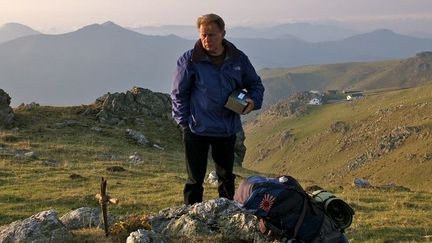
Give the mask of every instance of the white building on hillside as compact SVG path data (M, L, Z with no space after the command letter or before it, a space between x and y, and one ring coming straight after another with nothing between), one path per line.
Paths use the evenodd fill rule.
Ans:
M348 95L347 95L346 99L349 101L362 98L364 97L362 93L353 93Z
M322 99L316 98L314 98L309 101L309 105L322 105Z

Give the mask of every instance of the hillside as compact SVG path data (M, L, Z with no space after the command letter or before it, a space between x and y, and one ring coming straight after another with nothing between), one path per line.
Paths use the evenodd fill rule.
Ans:
M431 114L432 106L432 85L427 85L414 88L391 91L385 91L367 92L365 98L356 101L309 107L305 115L292 118L264 112L259 116L257 120L245 126L247 151L244 164L246 168L269 173L289 174L296 177L321 183L348 185L352 183L355 178L365 178L375 185L384 185L393 183L416 190L431 191L432 157L430 146L432 139L432 118Z
M108 206L109 212L121 220L110 229L113 234L120 229L122 234L106 237L102 228L88 228L73 230L73 242L124 242L129 233L137 229L132 227L138 225L144 228L142 220L147 216L167 207L174 209L182 206L182 190L186 177L180 132L167 116L167 94L153 93L145 89L135 88L125 93L105 94L89 105L65 107L39 106L31 103L14 109L16 121L14 129L0 129L0 227L20 219L24 219L42 211L53 209L61 215L82 207L99 208L98 203L94 196L100 189L101 176L108 180L108 194L119 199L119 204ZM315 148L321 138L334 142L334 137L344 138L342 131L351 134L354 130L342 125L333 125L334 134L326 131L335 118L355 127L360 124L352 121L364 117L364 126L370 125L368 115L373 115L379 104L373 103L369 111L364 100L353 105L341 104L325 106L310 111L309 115L291 120L278 117L262 117L253 127L248 126L247 140L250 144L247 153L254 157L258 149L253 143L259 141L264 146L258 147L261 152L268 148L270 152L261 162L255 163L262 170L274 174L289 173L297 177L304 186L319 185L335 193L353 206L356 211L353 224L346 232L351 242L421 242L430 239L432 222L430 216L432 194L425 192L371 188L352 188L344 183L336 184L336 179L322 181L318 184L310 179L311 170L307 173L298 172L297 168L311 167L316 174L322 175L313 167L324 162L321 157L323 148ZM382 108L383 120L389 122L392 112L403 111L413 102L418 102L413 109L413 121L422 116L426 119L413 125L421 130L409 127L398 132L404 134L413 133L399 149L409 146L413 151L408 158L419 170L414 173L409 165L403 172L397 171L401 178L430 183L430 162L425 155L428 147L413 147L421 144L423 140L412 142L421 135L426 144L431 142L427 134L430 124L430 87L410 91L406 90L394 92L381 97L379 93L370 94L371 98L381 101L393 109ZM294 161L304 161L305 167L298 163L287 168L286 164L269 164L279 160L280 153L274 147L278 142L267 136L278 136L277 131L290 129L294 136L292 142L288 132L283 138L287 145L283 150L288 151L295 144L300 148L306 148L307 152L296 150ZM372 166L380 173L391 173L396 160L388 166L381 166L381 162L365 164L361 168ZM217 199L217 187L205 182L204 200ZM260 173L235 166L237 186L244 177ZM131 138L128 129L143 133L149 142L143 144ZM359 146L360 140L344 141L345 148L341 153L352 151L352 146ZM339 169L336 164L340 161L321 167L324 172ZM212 235L201 242L228 242ZM361 109L368 114L345 115L344 111L357 111ZM411 124L406 117L399 118L402 126ZM172 242L192 242L177 236ZM210 161L207 172L214 168ZM396 103L398 95L405 98ZM315 131L325 131L315 136ZM367 173L362 168L358 173ZM337 153L329 149L331 155ZM334 146L323 142L328 147ZM325 160L334 161L324 156ZM318 117L320 121L312 121Z
M430 82L432 79L432 52L421 52L410 58L404 59L375 62L364 62L316 65L311 65L293 68L278 68L272 69L268 68L260 71L266 90L266 95L265 99L267 104L271 104L286 98L297 91L320 90L324 91L333 89L340 90L350 89L355 90L369 90L381 88L392 88L413 87Z

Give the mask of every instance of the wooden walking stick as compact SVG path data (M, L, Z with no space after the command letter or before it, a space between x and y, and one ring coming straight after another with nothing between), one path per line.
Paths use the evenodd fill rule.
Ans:
M108 203L117 204L119 199L113 198L106 194L107 181L102 177L101 182L101 191L99 195L99 193L95 196L98 200L101 206L103 216L103 220L104 224L105 235L108 236L109 233L108 228L108 207L107 209Z

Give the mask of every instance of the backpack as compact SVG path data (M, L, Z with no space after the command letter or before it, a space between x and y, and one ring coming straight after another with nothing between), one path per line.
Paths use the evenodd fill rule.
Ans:
M241 204L243 208L251 212L259 218L259 228L261 232L273 238L279 239L283 242L322 242L329 243L348 242L343 233L344 229L339 226L325 211L326 209L325 204L328 200L322 198L323 192L321 191L315 195L320 195L322 200L314 200L301 186L296 179L290 176L283 176L276 178L270 178L259 176L250 176L242 181L235 194L234 200ZM344 227L348 227L351 222L345 223ZM346 203L345 204L352 210Z

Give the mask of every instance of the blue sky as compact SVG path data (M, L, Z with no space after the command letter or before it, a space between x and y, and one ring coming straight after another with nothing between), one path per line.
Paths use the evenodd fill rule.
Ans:
M226 20L227 26L252 25L265 25L290 22L328 22L337 21L343 24L349 24L355 28L365 28L365 26L394 25L398 23L403 23L405 29L412 28L413 31L426 31L432 21L432 0L267 0L263 1L241 0L132 0L0 0L0 25L10 22L18 22L42 31L53 30L51 31L72 30L93 23L102 23L109 20L124 26L133 27L148 25L163 25L170 24L193 25L196 17L202 14L212 12L219 14Z

